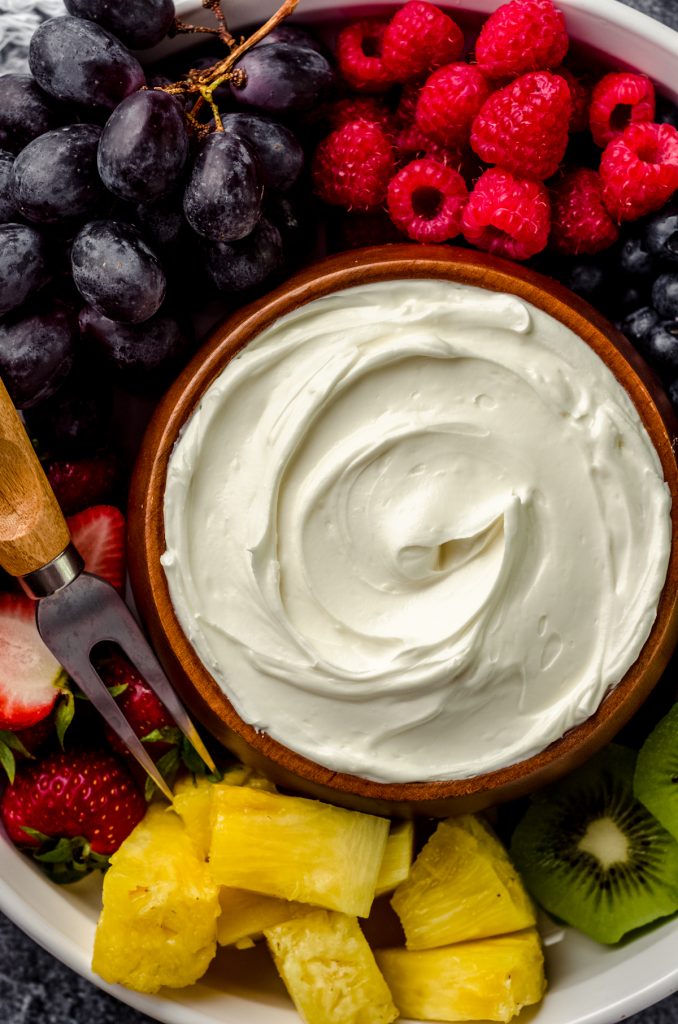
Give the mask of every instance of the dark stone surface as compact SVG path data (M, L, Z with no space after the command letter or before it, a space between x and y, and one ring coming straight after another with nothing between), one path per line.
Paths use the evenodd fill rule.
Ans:
M37 946L0 914L0 1024L142 1024L150 1019L117 1002L74 974ZM631 5L678 30L678 0L624 0ZM678 994L629 1019L636 1024L678 1024Z

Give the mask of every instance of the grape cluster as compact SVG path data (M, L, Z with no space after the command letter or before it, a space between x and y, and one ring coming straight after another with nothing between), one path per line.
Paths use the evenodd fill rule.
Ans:
M43 22L30 41L30 75L8 74L0 77L0 372L16 404L34 421L82 415L83 402L73 402L74 383L88 378L82 367L111 368L122 388L158 391L191 351L194 316L211 295L224 296L232 309L234 292L249 295L286 264L300 235L297 199L303 188L305 157L298 130L305 114L330 93L334 74L321 44L304 30L277 23L268 34L247 43L233 39L218 16L208 49L183 56L184 63L142 67L136 51L154 46L176 28L173 0L137 0L132 4L113 4L108 0L64 0L68 14ZM72 424L63 436L86 436L87 430Z

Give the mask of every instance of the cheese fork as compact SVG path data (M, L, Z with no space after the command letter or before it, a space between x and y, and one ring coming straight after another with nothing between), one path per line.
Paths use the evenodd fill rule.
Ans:
M95 646L109 640L120 647L164 705L171 717L211 771L215 770L214 763L194 725L172 687L131 612L111 584L84 571L83 560L73 543L65 520L20 419L0 379L0 565L20 582L24 591L36 602L36 623L43 641L164 795L172 802L172 793L95 668L91 655Z

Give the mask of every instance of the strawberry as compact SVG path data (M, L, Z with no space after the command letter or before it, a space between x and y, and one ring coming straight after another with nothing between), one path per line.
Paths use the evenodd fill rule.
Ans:
M35 754L55 732L55 721L51 714L34 725L18 731L0 730L0 766L5 772L10 782L14 780L17 760L33 759Z
M121 512L112 506L98 505L84 510L76 515L69 517L67 521L73 542L85 561L85 570L106 580L122 593L124 589L126 560L125 547L125 521Z
M45 466L46 474L58 501L65 515L72 515L90 506L113 500L117 495L120 482L120 467L117 458L109 452L75 459L51 459Z
M0 730L22 730L34 725L49 715L57 700L64 677L63 670L41 639L35 621L35 603L24 595L0 594Z
M156 760L178 744L180 735L165 707L129 661L122 654L114 653L97 663L97 669L101 677L112 692L124 715L139 739L145 741L151 757ZM105 734L109 745L118 753L127 755L126 747L110 728L106 727ZM149 740L155 733L158 738Z
M110 855L116 851L144 815L146 807L144 797L128 773L112 755L93 751L80 751L75 753L56 753L39 763L19 766L13 783L7 787L0 801L0 817L11 841L18 846L30 849L57 882L73 881L95 868L105 866Z

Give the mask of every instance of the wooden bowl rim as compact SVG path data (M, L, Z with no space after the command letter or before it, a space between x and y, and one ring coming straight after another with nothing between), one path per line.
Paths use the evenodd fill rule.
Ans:
M674 448L678 434L678 422L656 378L624 337L595 310L561 285L528 269L488 255L450 247L401 244L369 248L328 257L303 270L270 293L227 318L214 331L162 399L147 430L134 473L129 508L130 575L137 602L171 677L178 665L209 709L209 715L200 715L200 704L183 695L208 725L213 716L257 754L304 782L362 799L401 803L450 801L488 793L498 801L520 793L577 766L603 746L631 718L661 676L678 638L678 469ZM335 771L310 760L243 721L198 656L176 617L159 557L165 549L163 503L167 467L172 448L199 399L229 361L246 343L292 309L332 292L367 283L398 279L443 279L518 295L568 326L600 356L630 396L656 448L672 497L672 544L667 575L654 624L638 658L593 715L532 757L498 770L463 779L401 783L382 783Z

